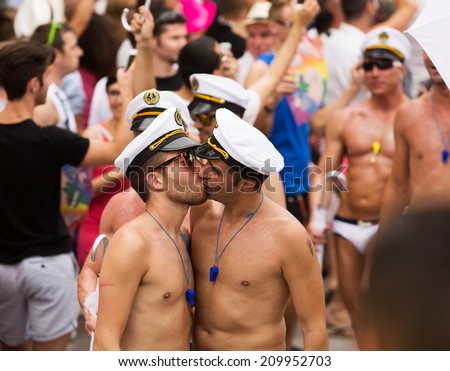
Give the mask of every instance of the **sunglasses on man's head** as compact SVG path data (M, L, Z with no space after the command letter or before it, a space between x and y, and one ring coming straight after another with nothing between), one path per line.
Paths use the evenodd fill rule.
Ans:
M191 152L184 152L166 161L154 168L154 170L164 167L170 164L180 158L181 158L183 162L186 167L190 168L194 166L196 156Z
M375 66L380 70L386 70L390 69L394 67L399 67L402 65L400 61L394 61L387 59L382 59L378 60L369 62L364 62L362 66L364 71L368 72L372 71Z

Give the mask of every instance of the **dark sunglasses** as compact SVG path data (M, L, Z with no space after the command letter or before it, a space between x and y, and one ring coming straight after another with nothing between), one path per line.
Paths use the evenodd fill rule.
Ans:
M210 126L212 123L213 119L215 116L215 112L213 113L202 113L197 115L193 115L192 117L194 121L197 120L203 125L206 126Z
M365 72L369 72L372 71L375 66L380 70L387 70L392 68L401 66L401 62L399 61L393 61L386 59L381 59L375 61L363 63L362 67Z
M191 152L184 152L186 153L181 153L178 155L162 163L153 169L156 170L166 166L170 164L180 158L181 158L183 162L186 167L190 168L194 166L196 156Z

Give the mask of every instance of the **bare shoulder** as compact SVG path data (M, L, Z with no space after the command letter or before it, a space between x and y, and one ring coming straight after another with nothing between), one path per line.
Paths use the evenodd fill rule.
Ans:
M136 192L131 188L126 190L115 195L110 199L105 208L102 215L100 225L100 232L103 233L113 234L124 224L135 218L143 212L145 208L145 204Z
M396 115L396 122L395 124L398 130L399 129L409 128L416 123L420 123L423 119L428 118L430 110L431 102L431 93L426 93L420 97L412 100L409 100L401 105L397 110Z
M277 227L270 229L274 240L278 242L281 254L284 258L284 260L289 260L293 256L314 256L315 252L312 242L305 228L290 212L271 201L265 206L269 208L270 217L265 221Z
M332 116L330 121L331 125L327 125L328 132L338 133L343 131L347 124L354 122L358 120L367 115L367 110L369 109L367 101L365 101L337 110Z
M368 112L370 112L370 105L369 100L365 100L355 104L345 107L337 111L338 115L342 120L346 121L350 120L354 120L368 115Z
M305 227L286 209L282 207L274 202L266 198L266 203L265 207L266 213L266 218L265 222L269 222L270 224L276 226L276 228L270 229L275 233L277 238L281 241L293 235L297 237L305 235L306 237L307 233Z
M127 249L130 247L142 247L147 243L145 235L142 229L142 222L137 218L136 218L123 225L115 232L110 241L110 244L115 245L115 244L126 245Z

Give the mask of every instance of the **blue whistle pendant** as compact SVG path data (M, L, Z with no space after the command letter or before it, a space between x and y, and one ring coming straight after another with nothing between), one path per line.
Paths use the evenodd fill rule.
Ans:
M218 267L215 265L210 268L209 282L215 282L217 278L219 271Z
M194 290L189 288L190 289L186 290L186 298L190 306L191 304L191 306L195 305L195 292Z
M448 163L449 152L448 149L444 149L442 152L442 161L444 164Z

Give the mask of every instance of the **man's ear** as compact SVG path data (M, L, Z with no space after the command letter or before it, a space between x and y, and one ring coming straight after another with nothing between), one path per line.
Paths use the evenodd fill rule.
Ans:
M30 92L34 94L35 93L40 89L42 84L41 83L37 77L32 77L34 78L31 78L28 84L28 88Z
M153 172L149 172L146 176L147 185L148 189L152 192L160 192L164 191L164 181L163 176L159 171L155 171Z

